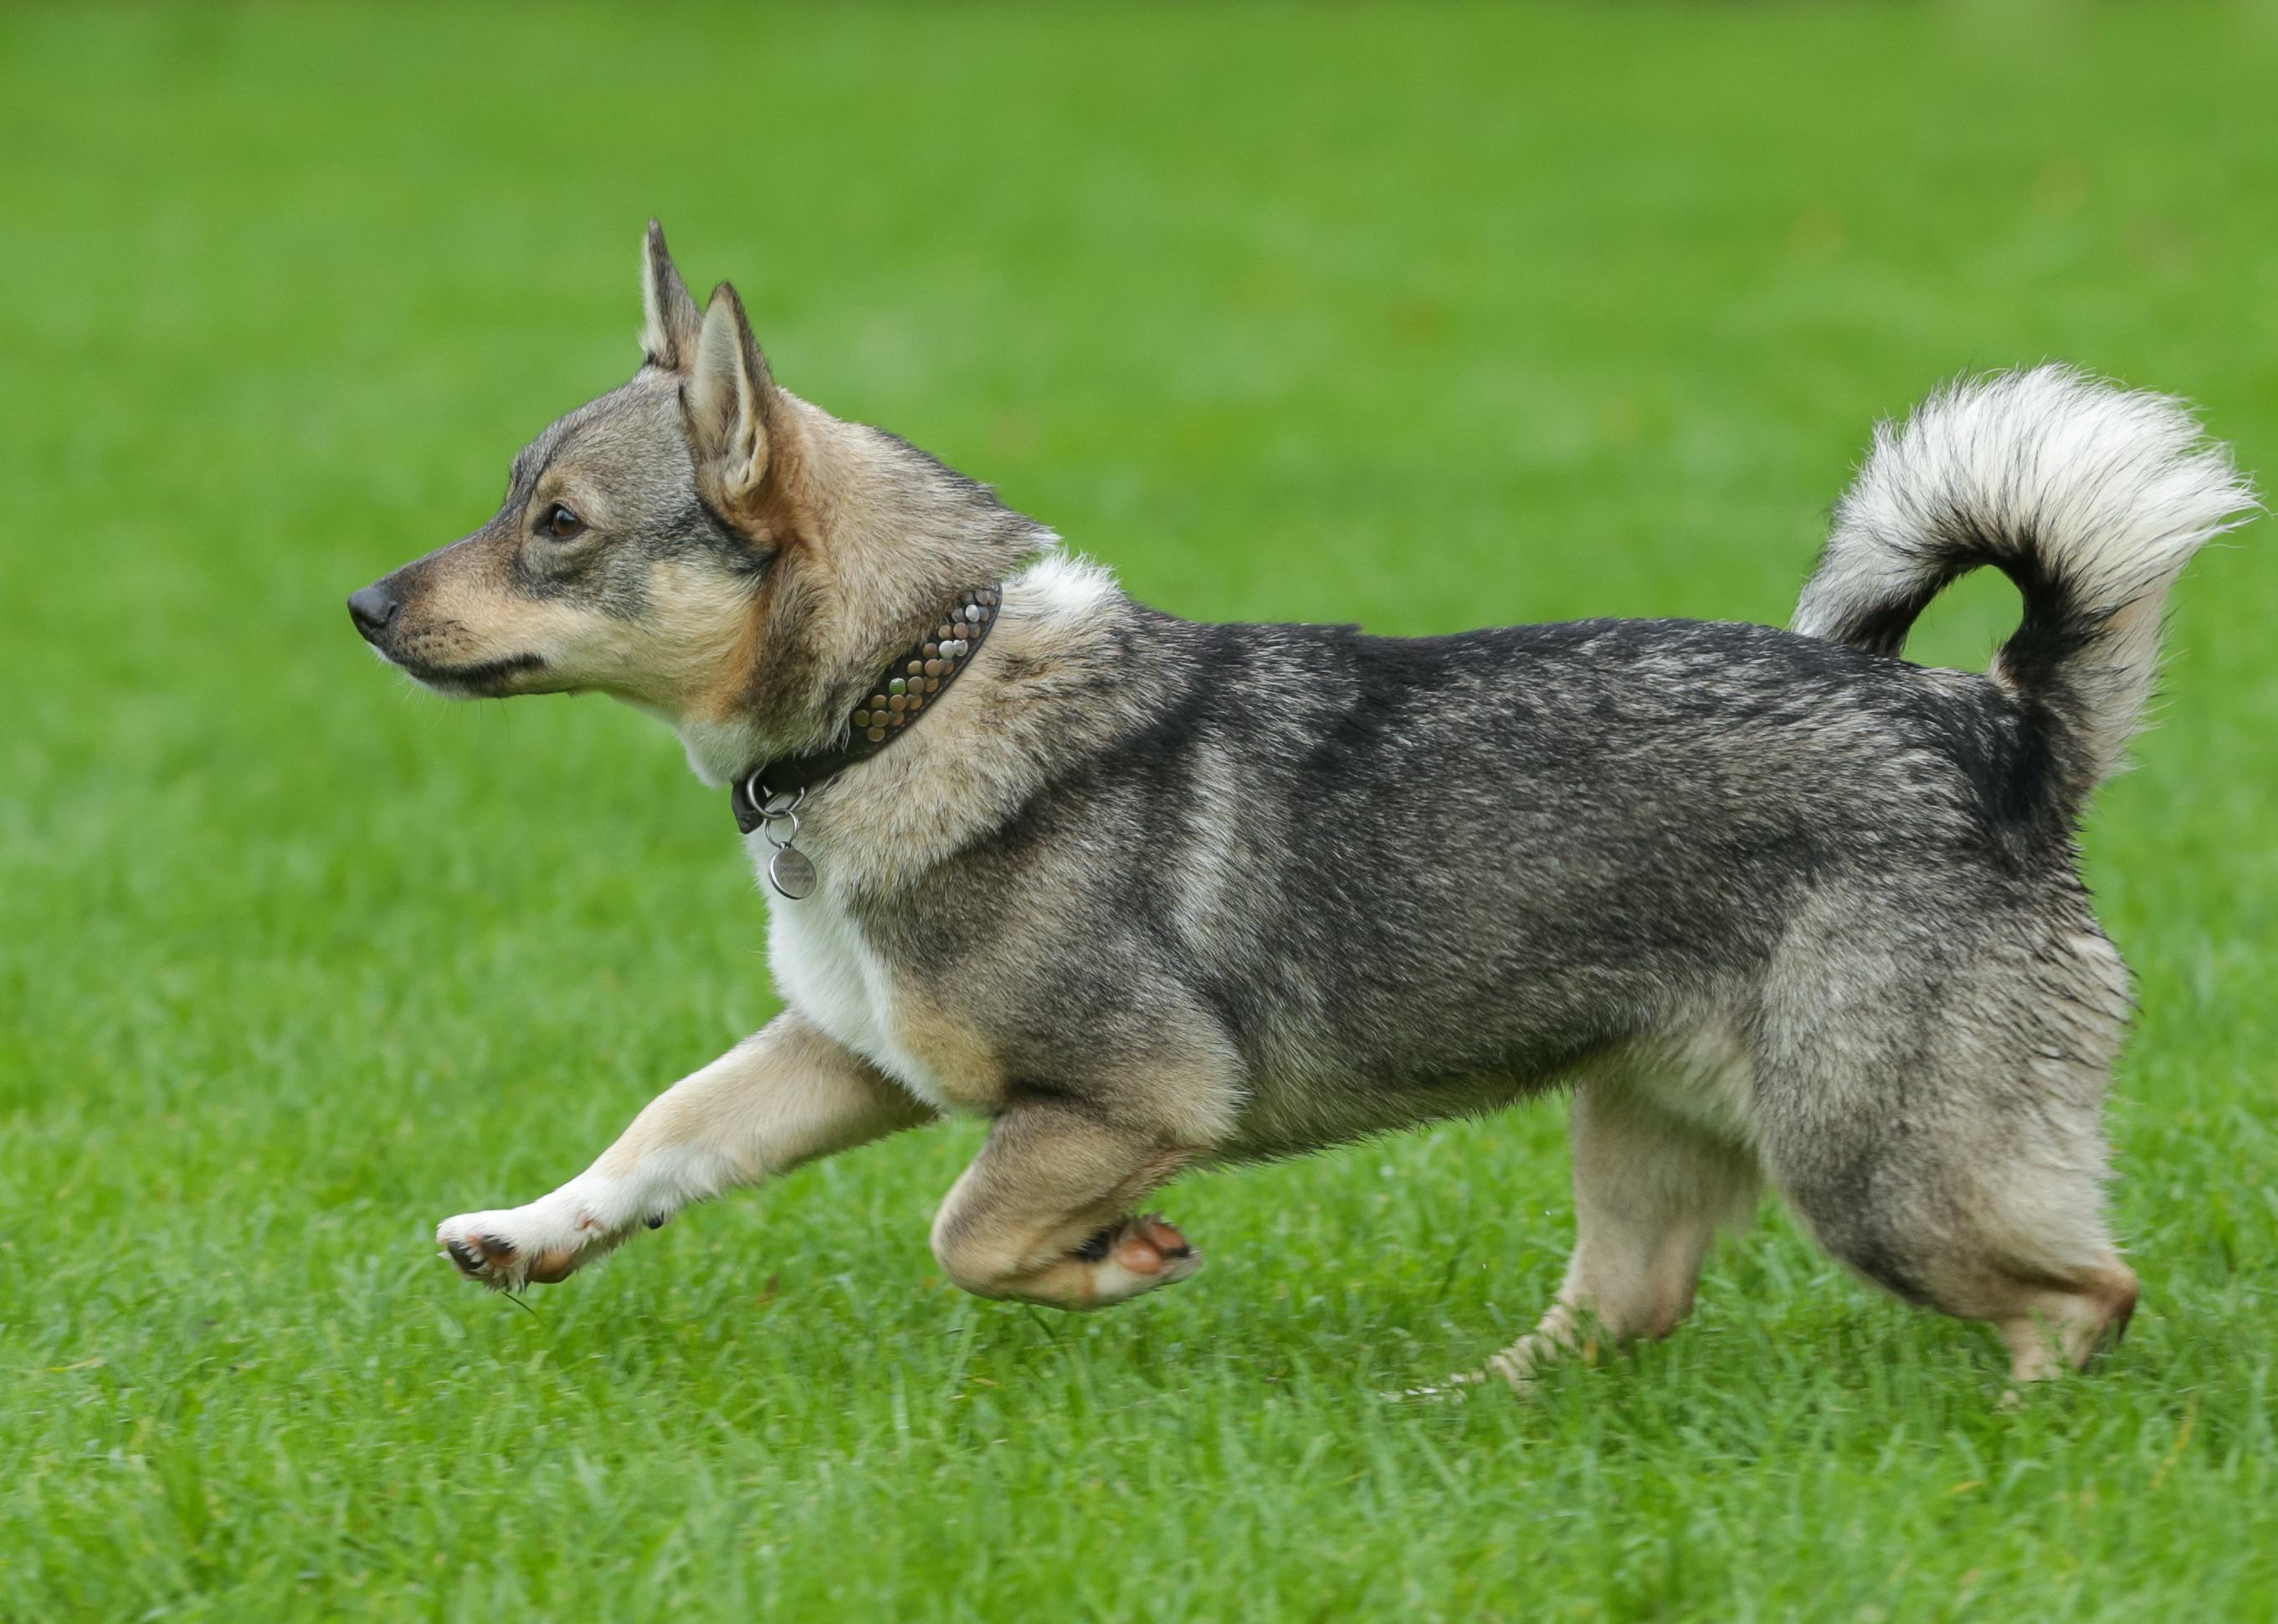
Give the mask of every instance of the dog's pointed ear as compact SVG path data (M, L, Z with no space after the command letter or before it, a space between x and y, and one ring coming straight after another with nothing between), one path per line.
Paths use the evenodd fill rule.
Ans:
M641 340L646 363L670 370L684 370L692 360L702 320L690 292L672 260L659 221L652 219L647 225L643 253L642 284L645 320Z
M771 474L781 477L791 417L752 331L742 301L731 285L723 282L713 292L694 342L690 374L682 385L681 395L700 492L723 514L748 515L758 512Z

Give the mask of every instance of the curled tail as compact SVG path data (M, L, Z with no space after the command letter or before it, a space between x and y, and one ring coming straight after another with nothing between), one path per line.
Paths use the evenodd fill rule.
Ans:
M1878 424L1866 464L1837 509L1831 535L1798 607L1794 630L1891 656L1900 652L1912 623L1940 590L1977 566L1992 565L2012 579L2024 600L2022 624L1999 652L1991 675L2021 701L2046 808L2069 824L2098 783L2115 771L2145 708L2156 674L2163 606L2172 583L2201 545L2239 522L2256 499L2223 446L2206 442L2188 408L2172 397L2121 390L2059 365L1951 384L1921 405L1903 425Z

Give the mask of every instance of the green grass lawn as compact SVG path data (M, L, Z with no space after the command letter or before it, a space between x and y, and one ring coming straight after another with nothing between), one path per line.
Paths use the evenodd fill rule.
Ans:
M2006 1365L1990 1332L1907 1310L1844 1277L1777 1211L1716 1257L1695 1320L1671 1341L1548 1379L1537 1399L1410 1407L1375 1395L1472 1362L1527 1325L1552 1292L1571 1231L1560 1105L1183 1186L1167 1203L1212 1262L1178 1292L1089 1319L967 1300L938 1278L925 1232L977 1129L911 1135L696 1213L523 1310L460 1283L429 1239L441 1216L533 1197L581 1167L650 1094L768 1018L763 911L721 805L655 727L599 700L449 707L375 667L340 606L348 591L486 516L524 438L633 368L638 231L658 213L697 287L735 277L786 384L987 478L1163 607L1197 617L1336 618L1410 634L1596 613L1784 620L1869 423L1956 370L2056 356L2195 397L2249 468L2278 468L2278 24L2259 12L1867 10L635 11L169 8L0 12L0 1618L455 1619L2269 1619L2278 1613L2278 1120L2268 988L2278 931L2278 553L2258 526L2201 560L2180 590L2163 719L2087 831L2091 871L2145 1006L2114 1095L2119 1219L2147 1297L2109 1366L1998 1410ZM1998 583L1939 606L1915 654L1976 666L2014 613Z

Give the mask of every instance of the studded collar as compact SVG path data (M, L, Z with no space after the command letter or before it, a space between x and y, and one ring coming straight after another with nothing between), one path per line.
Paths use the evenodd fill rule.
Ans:
M785 896L805 896L813 887L812 863L791 846L797 835L797 810L807 796L840 774L886 748L913 724L969 664L999 616L1002 589L994 585L969 590L949 601L935 627L888 665L852 714L845 743L754 766L737 774L731 787L731 808L739 830L746 835L766 825L777 851L769 876ZM784 882L804 868L807 889L800 891ZM774 826L788 822L790 830L778 841Z

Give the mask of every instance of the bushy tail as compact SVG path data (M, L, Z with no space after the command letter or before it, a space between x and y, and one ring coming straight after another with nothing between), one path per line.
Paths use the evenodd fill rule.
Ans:
M1991 675L2019 697L2044 767L2035 796L2069 822L2098 783L2114 771L2142 718L2156 674L2162 610L2169 588L2191 555L2211 538L2241 522L2256 499L2223 446L2206 442L2187 408L2170 397L2122 390L2059 365L1950 385L1920 406L1903 425L1879 424L1866 464L1837 509L1831 536L1798 607L1795 630L1891 656L1900 652L1911 625L1937 593L1968 570L1989 564L2008 575L2023 597L2022 623L1998 654Z

